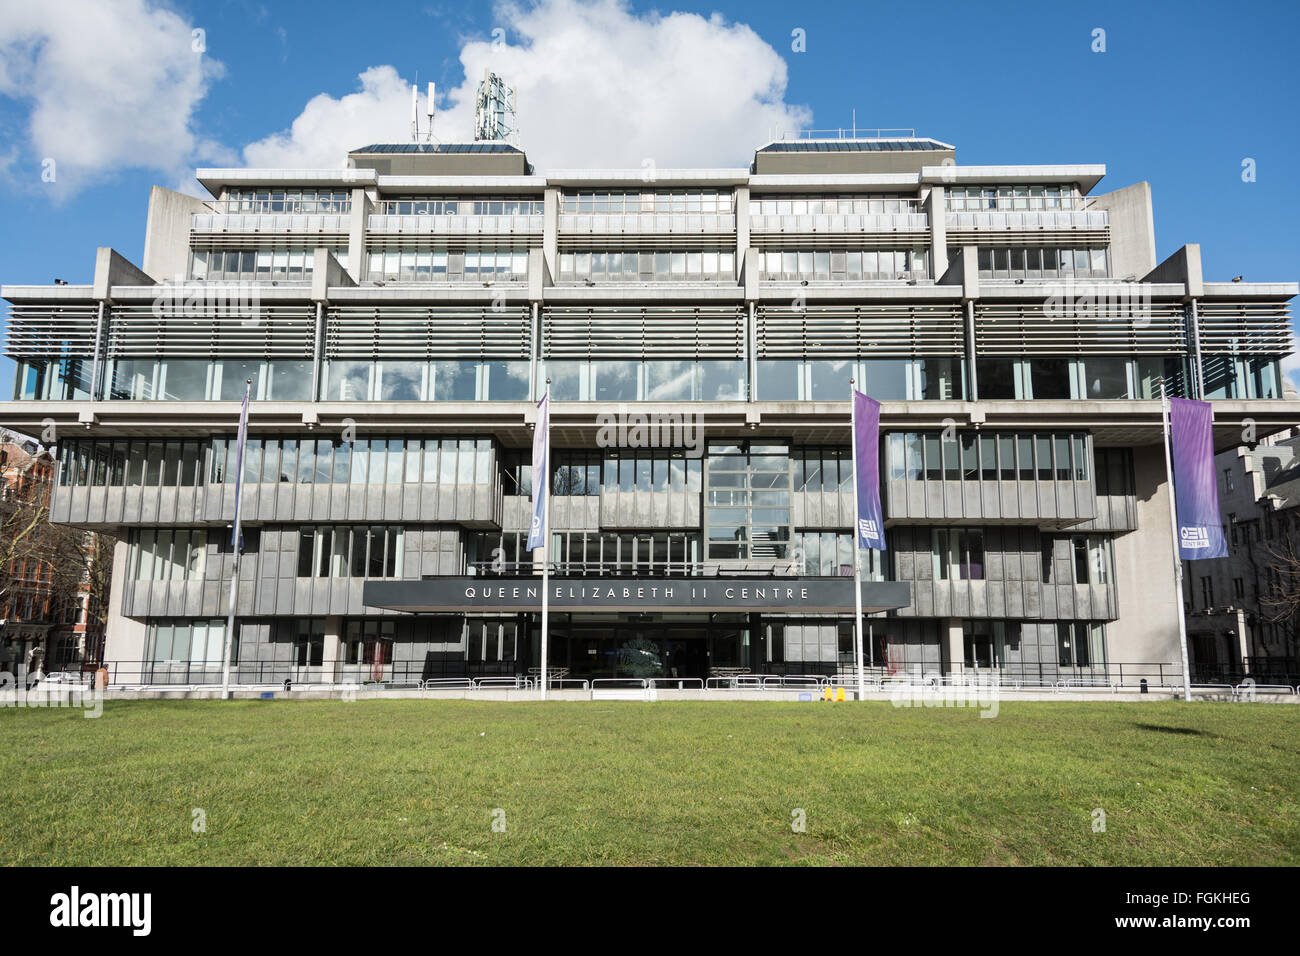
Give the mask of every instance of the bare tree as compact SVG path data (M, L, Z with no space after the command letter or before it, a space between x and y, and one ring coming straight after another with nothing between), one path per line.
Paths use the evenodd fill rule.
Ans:
M1297 542L1296 535L1292 533L1283 538L1282 542L1265 545L1267 585L1260 599L1261 612L1266 623L1283 626L1293 639L1300 638L1300 546Z
M11 622L47 626L47 634L66 627L64 634L74 633L81 607L85 606L84 632L87 639L86 655L93 659L101 654L112 565L113 537L50 522L50 506L55 470L51 457L40 451L9 464L0 487L0 616ZM11 435L0 434L0 442L17 443ZM44 647L41 654L48 662L52 648Z

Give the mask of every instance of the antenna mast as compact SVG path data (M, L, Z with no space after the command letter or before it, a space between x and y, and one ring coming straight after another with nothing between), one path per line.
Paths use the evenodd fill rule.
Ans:
M518 137L517 106L517 88L507 88L504 81L494 73L485 70L483 78L478 87L476 98L474 141L507 141L517 145Z

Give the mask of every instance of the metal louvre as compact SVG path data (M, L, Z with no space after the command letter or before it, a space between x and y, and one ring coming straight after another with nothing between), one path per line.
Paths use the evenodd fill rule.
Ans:
M910 231L898 230L888 232L843 234L835 235L827 233L805 232L770 233L751 233L750 246L760 250L821 250L826 249L843 250L909 249L930 244L928 230Z
M626 307L553 307L543 310L542 355L549 359L624 358L735 358L745 355L743 309L736 306L695 307L630 306Z
M1242 302L1199 302L1199 330L1202 353L1244 353L1278 355L1289 355L1293 349L1288 305L1283 302L1246 301Z
M11 305L7 326L4 354L12 358L27 357L51 358L64 357L89 357L93 355L98 306L94 304L52 306L40 305Z
M1185 307L1180 303L1113 302L1082 300L1075 304L1063 304L1050 310L1042 303L1013 303L976 306L975 323L976 352L980 355L1141 354L1185 353L1188 346Z
M524 305L497 310L487 307L433 306L386 306L376 307L331 307L327 312L325 358L388 358L527 359L530 351L530 309Z
M245 312L233 302L229 308L214 306L197 315L185 307L160 307L161 315L155 315L154 305L113 306L107 313L107 356L112 357L164 357L169 356L224 357L311 358L315 329L315 307L307 304L285 305L259 304Z
M371 234L367 237L366 252L398 250L429 252L456 252L468 250L525 250L541 247L542 234L491 234L446 236L440 235L395 233L380 235Z
M684 234L657 234L639 233L617 234L576 233L558 236L557 247L561 252L670 250L675 251L736 251L734 237L706 233Z
M964 352L962 311L958 305L866 305L860 306L810 306L801 311L789 307L759 306L757 313L757 357L764 358L855 357L859 356L904 357L923 355L961 356Z
M321 247L337 252L347 250L349 239L347 233L222 233L204 234L190 233L190 251L218 251L297 250L301 249L310 250Z

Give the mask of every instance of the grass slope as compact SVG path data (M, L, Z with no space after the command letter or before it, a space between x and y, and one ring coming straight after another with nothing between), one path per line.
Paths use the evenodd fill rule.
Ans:
M77 710L0 710L0 864L1300 864L1300 707L1220 704L1004 703L996 719L980 719L975 710L897 709L886 703L505 703L397 700L352 702L109 702L101 719L88 720ZM1100 806L1106 812L1106 833L1093 833L1091 812ZM191 830L193 808L206 812L206 833ZM806 812L806 833L790 829L795 808ZM505 833L491 829L496 808L505 812Z

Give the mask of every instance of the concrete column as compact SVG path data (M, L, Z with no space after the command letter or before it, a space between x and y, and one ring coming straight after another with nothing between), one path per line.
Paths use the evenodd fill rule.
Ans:
M145 622L127 617L122 614L124 590L129 586L128 564L129 546L125 538L119 538L114 545L112 575L106 616L104 662L114 662L121 671L121 681L139 680L138 670L145 659L147 629ZM109 663L110 676L115 679L113 663Z
M964 662L964 634L961 619L949 618L944 621L942 630L943 634L944 667L945 673L950 675L962 673Z
M933 185L923 205L929 219L931 241L930 245L931 265L931 276L937 280L947 270L948 258L946 237L945 200L945 188L941 185Z
M322 664L322 679L329 684L338 681L339 668L338 666L342 656L341 639L341 628L342 618L338 616L327 616L325 619Z
M556 187L547 187L544 191L543 238L542 252L548 276L558 276L558 218L560 207L560 190Z
M735 260L738 266L743 262L746 251L750 245L749 218L749 186L737 186L735 194L736 253Z
M360 187L352 189L351 223L350 221L348 248L348 273L354 282L360 282L364 275L367 220L371 210L371 201L365 189Z

